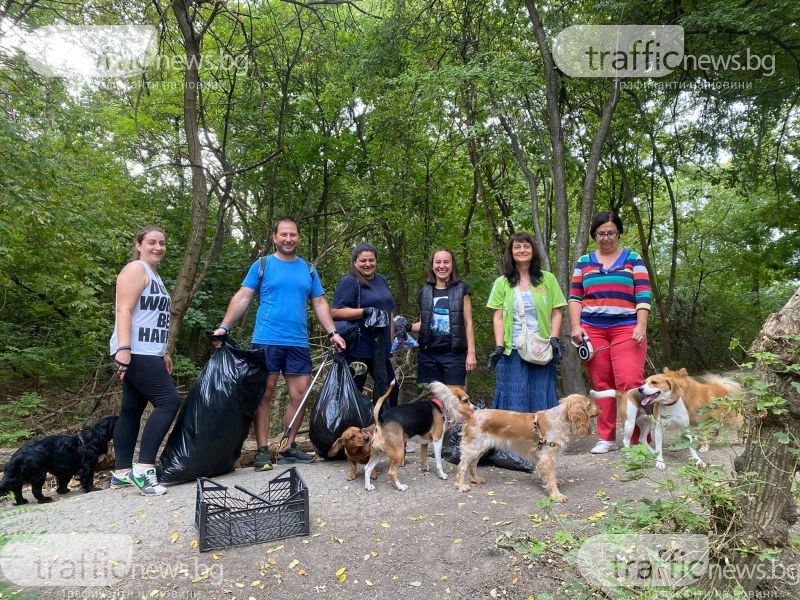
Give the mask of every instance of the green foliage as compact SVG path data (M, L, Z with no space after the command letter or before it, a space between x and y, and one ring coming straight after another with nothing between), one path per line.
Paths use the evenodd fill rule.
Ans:
M30 420L46 403L46 399L37 393L24 393L17 400L0 404L0 446L13 446L33 436L34 430L25 426L25 422Z

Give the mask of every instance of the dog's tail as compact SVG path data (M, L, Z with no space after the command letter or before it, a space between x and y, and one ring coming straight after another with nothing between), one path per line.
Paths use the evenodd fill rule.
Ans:
M374 422L377 430L381 429L380 428L379 416L381 408L383 404L386 399L391 393L396 382L394 378L390 383L386 392L380 397L375 405L373 410Z
M721 386L730 394L741 394L743 391L741 384L733 379L712 374L707 374L700 377L700 381L708 384Z

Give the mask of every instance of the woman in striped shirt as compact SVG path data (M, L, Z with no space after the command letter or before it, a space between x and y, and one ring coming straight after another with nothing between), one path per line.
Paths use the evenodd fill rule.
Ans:
M650 310L650 285L648 272L641 258L637 253L619 246L619 239L623 231L622 221L615 212L603 211L595 215L589 232L598 247L595 251L581 257L575 266L572 278L569 308L572 340L580 345L584 335L588 337L595 352L585 364L593 388L600 396L596 400L601 410L597 423L599 440L591 452L599 455L616 449L616 405L615 390L628 390L641 386L644 380L644 368L647 340L647 321ZM633 433L632 443L638 443L638 430Z

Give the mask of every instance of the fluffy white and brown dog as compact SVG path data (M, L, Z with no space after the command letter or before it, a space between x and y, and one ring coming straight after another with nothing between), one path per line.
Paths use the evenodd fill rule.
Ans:
M407 486L399 481L397 471L404 463L406 441L411 440L420 444L420 462L422 471L427 471L428 445L433 444L437 471L440 479L448 479L442 468L441 454L444 432L453 424L464 421L473 412L469 397L463 390L458 389L454 390L439 382L429 384L430 399L394 406L380 414L381 407L394 386L394 380L388 390L378 401L374 407L375 431L373 438L370 459L365 468L365 489L370 492L376 488L370 481L372 471L379 462L381 454L386 454L390 459L389 478L398 490L405 491Z
M659 469L665 469L666 465L663 458L663 440L665 428L676 428L686 431L691 443L693 439L689 429L710 418L741 428L742 416L729 408L716 408L712 410L700 410L709 407L715 398L724 398L732 394L741 394L742 388L736 381L709 374L696 379L688 375L685 369L675 371L665 368L663 373L651 376L636 391L641 406L653 405L654 433L656 465ZM705 464L691 445L689 450L697 466L703 468ZM644 428L640 435L640 439L646 439L648 430ZM712 428L710 432L712 440L717 435L718 429ZM700 452L705 452L708 448L708 441L699 448ZM625 428L627 433L631 415L629 411ZM634 416L635 422L639 425L639 419ZM634 425L630 425L631 432Z
M526 413L496 409L484 409L475 411L463 427L456 486L459 491L466 492L472 488L463 480L469 471L471 483L478 484L484 483L484 478L478 476L476 467L481 456L490 450L497 449L511 451L521 456L535 460L537 472L550 497L561 503L568 499L559 491L555 468L555 460L565 447L571 435L592 435L591 419L600 413L596 403L585 396L575 394L562 399L557 407L533 413Z

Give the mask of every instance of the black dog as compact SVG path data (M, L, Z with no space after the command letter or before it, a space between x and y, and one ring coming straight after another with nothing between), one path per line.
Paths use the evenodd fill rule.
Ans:
M41 503L51 502L52 498L43 496L42 489L48 471L55 476L57 483L57 492L62 495L69 491L67 485L74 475L78 475L82 488L87 492L96 491L93 483L95 466L102 456L108 452L108 446L113 436L114 429L118 416L103 417L89 430L73 436L67 435L53 435L40 438L27 443L14 453L8 463L0 484L0 496L10 492L14 493L16 506L29 503L22 495L23 484L30 483L34 497Z

